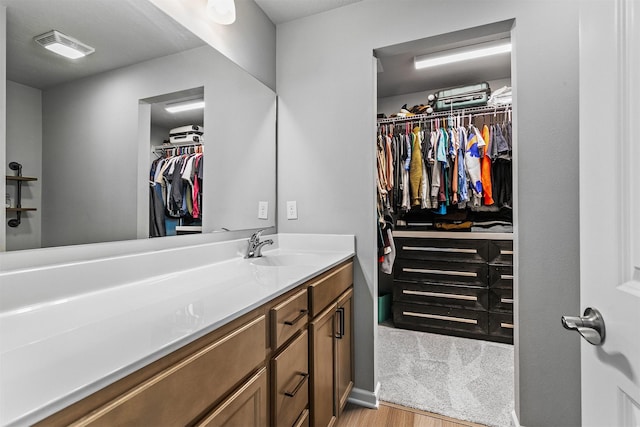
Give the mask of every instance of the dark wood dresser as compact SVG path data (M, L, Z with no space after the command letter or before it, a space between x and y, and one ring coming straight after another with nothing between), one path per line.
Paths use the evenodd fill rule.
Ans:
M397 253L394 268L392 312L396 327L513 344L513 248L512 235L507 233L419 232L398 230L393 233Z

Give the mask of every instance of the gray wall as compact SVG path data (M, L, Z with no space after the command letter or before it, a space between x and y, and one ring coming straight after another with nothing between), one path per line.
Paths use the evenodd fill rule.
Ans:
M203 231L222 227L231 228L244 220L245 228L258 227L257 208L259 200L268 200L275 205L274 148L275 118L273 113L275 96L271 90L212 48L202 47L183 53L156 59L59 86L43 92L43 185L42 246L50 246L132 239L136 239L138 199L146 202L149 158L138 158L138 100L195 87L205 86L205 126L212 131L206 143L205 178L203 205ZM234 182L227 182L221 163L238 167L241 156L265 163L268 167L249 170ZM228 193L242 197L225 207L234 222L232 226L215 223L221 219L219 203L228 203ZM244 216L239 211L248 212L247 206L253 206L252 216ZM250 140L254 150L245 151ZM270 126L271 134L263 131ZM243 145L241 129L246 139Z
M6 70L6 7L0 6L0 176L6 175L7 170L6 161ZM4 224L6 224L6 213L5 209L0 209L0 223L2 223L0 234L0 252L6 251L6 232ZM0 180L0 195L6 195L6 184L5 180Z
M207 15L205 8L207 2L203 0L147 0L154 4L230 59L275 91L276 73L275 61L276 43L276 31L275 26L253 0L240 0L235 2L236 8L236 21L231 25L219 25L211 21Z
M18 227L12 228L5 224L6 230L6 244L7 250L17 250L39 248L41 243L41 213L42 209L41 200L42 170L42 98L40 90L9 81L6 84L7 95L6 99L7 107L6 119L7 123L7 143L6 150L7 162L15 161L23 165L23 175L36 177L39 181L23 183L22 188L22 207L36 207L37 211L23 213L21 217L21 223ZM6 190L12 197L15 207L17 184L9 184ZM14 171L8 169L7 174L14 175Z
M377 381L375 362L377 273L376 269L374 152L375 76L372 60L372 49L499 21L515 18L512 80L516 90L516 144L515 185L518 196L515 202L516 230L516 294L519 301L516 334L516 412L522 426L580 425L580 385L579 342L567 339L558 320L562 314L579 312L577 116L578 102L578 2L532 1L482 1L459 0L443 2L367 0L333 11L283 24L277 28L277 85L279 98L278 209L284 209L287 200L298 200L299 220L290 221L284 216L278 217L278 232L355 233L357 248L355 275L355 314L356 388L373 391ZM453 11L465 11L450 19L433 19L451 15Z

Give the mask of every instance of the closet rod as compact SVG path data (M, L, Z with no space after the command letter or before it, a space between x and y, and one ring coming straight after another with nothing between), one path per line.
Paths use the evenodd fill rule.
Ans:
M161 151L169 149L181 148L186 147L194 147L203 146L203 143L199 142L198 143L192 142L190 143L176 143L164 144L159 146L155 146L153 147L153 151Z
M474 107L444 111L428 114L420 114L409 117L395 117L378 119L376 123L383 124L412 121L428 120L440 118L446 118L450 117L476 115L499 114L507 113L512 108L512 104L505 104L498 106L488 106Z

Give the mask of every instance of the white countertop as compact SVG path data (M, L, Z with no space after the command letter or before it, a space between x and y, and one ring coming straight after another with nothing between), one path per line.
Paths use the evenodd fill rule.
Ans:
M44 300L7 308L0 313L0 425L32 424L83 398L244 314L353 256L353 236L333 236L342 242L332 246L329 238L317 246L309 245L303 251L310 255L294 265L279 266L261 265L238 254L212 263L99 288L84 292L69 293L58 299L49 296ZM300 253L300 243L306 240L300 235L280 235L275 238L275 250L264 250L265 260L289 253ZM36 270L0 273L0 279L23 280L37 290L39 286L56 286L50 283L31 284L28 277L41 277L44 272ZM124 261L110 259L92 266L97 276L114 267L113 263ZM167 251L160 254L149 254L160 263L176 255ZM87 280L91 277L74 277L72 269L65 272L68 281ZM86 266L77 266L83 272L87 271ZM140 278L139 272L131 277Z

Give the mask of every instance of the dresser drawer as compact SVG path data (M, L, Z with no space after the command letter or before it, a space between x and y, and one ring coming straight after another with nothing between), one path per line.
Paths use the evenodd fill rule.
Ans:
M490 263L495 264L500 264L513 265L513 240L491 240L488 244L489 250L489 254L488 259Z
M327 307L330 303L334 301L353 284L353 262L349 262L332 270L316 279L312 281L308 288L309 296L309 305L311 317L315 317Z
M274 393L273 404L273 426L293 426L308 406L309 400L308 335L306 329L287 346L282 352L272 359L272 373Z
M213 403L221 399L264 363L266 355L266 333L265 316L260 316L194 353L173 366L152 377L78 421L77 425L105 426L184 425L189 424Z
M484 334L488 333L488 320L486 311L467 310L463 309L407 303L394 303L393 309L394 317L393 319L397 326L419 327L424 330L439 331L443 332L450 331L466 332L480 334Z
M435 305L482 310L487 310L489 306L488 295L488 289L475 287L463 286L452 286L400 281L394 281L393 295L394 301L403 302Z
M271 342L273 350L275 351L298 331L306 327L308 320L308 301L307 290L303 289L270 310L271 330Z
M450 284L483 287L487 287L487 263L429 261L415 260L397 259L394 268L395 278L400 280L439 284Z
M489 331L490 335L500 337L507 338L511 342L513 338L513 315L504 313L495 313L491 312L489 315Z
M489 287L496 288L509 289L513 289L513 267L509 265L491 264L489 267Z
M396 238L395 243L397 254L397 258L446 261L486 262L488 257L488 241L483 240L461 239L444 239L422 238Z
M513 306L514 302L513 297L513 289L489 288L489 310L507 313L513 313Z

